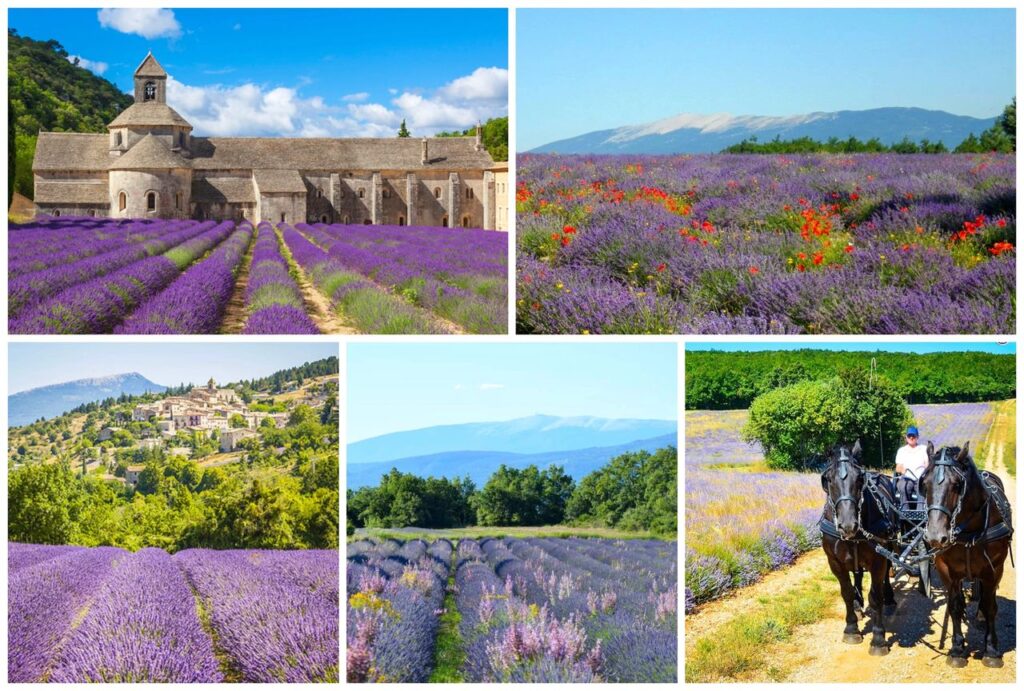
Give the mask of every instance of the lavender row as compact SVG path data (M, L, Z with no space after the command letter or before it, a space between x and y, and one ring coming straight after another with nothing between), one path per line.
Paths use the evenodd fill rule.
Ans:
M377 682L422 683L428 681L433 667L434 649L453 546L447 541L439 541L428 546L423 540L414 540L400 545L391 540L350 557L350 594L348 599L347 676L348 682Z
M156 236L167 229L168 224L180 227L182 223L157 219L152 220L91 219L58 222L54 219L11 226L8 242L9 256L9 273L14 276L112 250L125 243Z
M191 591L181 571L163 550L147 548L119 561L98 592L85 617L69 637L49 677L49 681L70 683L93 682L119 683L128 682L156 682L179 683L218 682L223 680L210 638L202 628Z
M61 545L42 545L15 543L8 543L8 572L13 573L36 564L70 554L85 549L81 547Z
M310 226L301 224L297 227L321 245L339 264L370 278L376 283L393 289L416 305L432 311L463 326L467 331L475 333L503 333L507 328L507 237L505 233L477 230L433 228L363 226Z
M265 222L259 225L247 283L245 299L248 317L242 333L249 334L315 334L320 332L305 310L301 293L280 250L277 236L272 226Z
M101 547L85 550L77 550L9 574L8 586L8 682L25 682L44 681L43 676L60 651L63 638L95 592L100 588L118 560L126 558L128 553L118 548Z
M333 551L303 551L278 554L271 559L264 552L222 551L195 549L178 553L174 557L203 602L219 645L230 659L234 672L245 682L329 682L338 680L338 604L337 553ZM291 563L291 569L282 569L282 563Z
M382 290L378 285L340 263L294 228L282 224L280 228L286 245L294 260L306 273L314 284L330 299L333 306L339 310L359 309L359 325L362 331L370 333L449 333L450 331L398 297Z
M213 221L199 224L188 224L183 228L170 230L155 237L146 236L131 244L119 239L116 246L107 252L96 254L69 264L63 264L21 275L11 280L9 284L10 315L15 315L23 309L64 289L95 277L100 276L149 256L164 252L214 227Z
M173 281L168 287L139 306L114 332L121 334L187 334L216 333L233 290L237 271L252 234L252 226L242 225L206 258L191 267Z
M33 334L54 333L108 333L138 305L145 299L161 290L180 274L180 268L170 259L163 255L146 258L108 274L65 289L48 299L8 320L11 333ZM185 257L195 259L222 241L231 231L232 223L222 223L174 248L178 259Z

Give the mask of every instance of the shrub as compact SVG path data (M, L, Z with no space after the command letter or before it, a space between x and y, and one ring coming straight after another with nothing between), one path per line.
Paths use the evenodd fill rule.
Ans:
M891 382L880 375L872 381L863 371L850 370L828 380L806 381L770 391L756 398L751 406L748 422L743 431L744 440L761 444L768 466L778 469L807 469L833 444L860 439L863 449L863 463L875 467L888 467L892 462L906 427L913 422L913 415Z

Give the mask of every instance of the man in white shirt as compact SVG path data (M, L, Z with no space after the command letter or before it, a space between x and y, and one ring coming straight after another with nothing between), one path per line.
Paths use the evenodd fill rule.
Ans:
M896 473L911 478L917 482L928 468L929 462L926 448L918 444L919 430L914 426L910 426L906 433L906 444L898 450L895 461Z
M921 477L928 468L929 462L927 448L918 444L919 430L914 426L910 426L906 433L906 444L897 451L895 464L896 476L902 475L895 483L901 504L906 509L923 509L923 504L918 492L918 484Z

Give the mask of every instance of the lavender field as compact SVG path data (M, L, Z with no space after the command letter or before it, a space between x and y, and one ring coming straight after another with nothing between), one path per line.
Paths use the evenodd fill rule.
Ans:
M674 682L677 678L677 573L675 542L567 538L488 539L459 539L457 547L447 540L361 540L348 545L347 681L351 682L420 682L437 681L498 682Z
M186 550L172 555L151 547L133 553L117 548L37 545L8 543L8 682L338 682L338 580L336 551Z
M763 464L760 449L742 441L740 433L748 414L744 411L687 411L686 416L686 489L685 508L687 544L685 571L686 612L733 589L754 583L768 572L792 563L800 553L820 545L820 534L816 528L824 500L818 474L769 471ZM993 403L961 403L910 406L924 441L932 441L938 446L970 440L973 449L982 444L994 419Z
M1013 155L821 155L568 156L524 155L518 158L517 219L517 331L521 333L838 333L1012 333L1015 327L1015 165Z
M9 331L21 334L187 334L204 333L305 334L345 332L388 333L501 333L507 330L507 233L477 229L330 225L258 225L172 220L130 220L64 217L11 226L9 234Z

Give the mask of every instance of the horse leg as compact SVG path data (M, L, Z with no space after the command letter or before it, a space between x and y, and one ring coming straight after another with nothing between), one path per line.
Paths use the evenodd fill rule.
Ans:
M962 627L966 604L961 578L953 577L947 588L947 605L952 621L952 642L950 652L947 658L947 665L958 668L966 666L968 661L968 651Z
M896 613L897 605L894 592L891 581L891 569L888 559L883 559L884 573L884 601L883 614L886 616L892 616Z
M852 572L855 585L855 607L861 614L865 614L864 609L863 580L864 570L857 570ZM858 549L855 542L854 550Z
M844 629L843 642L850 644L858 644L862 642L863 638L859 631L857 614L855 608L855 588L851 580L851 573L844 568L838 557L827 553L830 568L839 582L846 610L846 625Z
M889 653L885 635L884 609L885 589L887 582L886 574L888 565L886 560L876 555L871 564L871 576L870 603L873 614L871 621L872 631L869 654L873 656L883 656Z
M1002 654L998 646L996 619L997 607L996 588L1002 574L1002 564L997 569L998 573L991 582L986 582L981 592L981 602L979 607L984 613L984 618L986 627L985 644L982 663L988 667L1003 667Z

